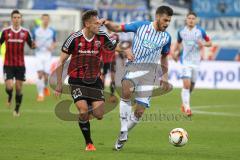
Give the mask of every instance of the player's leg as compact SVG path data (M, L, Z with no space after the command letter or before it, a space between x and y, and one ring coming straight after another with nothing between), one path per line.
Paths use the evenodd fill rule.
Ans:
M43 71L44 75L43 75L44 77L44 95L46 96L50 96L50 91L48 87L48 80L51 68L51 56L46 57L43 61L44 61L43 65L44 63L44 70L43 68L44 73Z
M43 101L44 99L44 77L43 73L44 71L44 67L43 56L42 56L38 54L36 56L37 61L36 62L37 74L38 76L36 81L37 93L38 91L37 101Z
M8 96L7 105L8 106L10 107L11 105L12 100L13 88L13 80L14 76L12 67L3 66L5 67L3 68L4 72L5 86L5 90Z
M122 82L122 93L120 101L120 114L121 130L119 131L123 132L127 132L128 130L127 126L129 117L130 117L132 108L131 102L131 98L134 87L134 82L130 81L132 80L124 79Z
M15 99L16 104L15 108L14 113L15 114L18 116L20 116L20 112L19 112L22 101L23 96L22 91L23 83L25 80L25 67L17 67L16 69L15 80L16 78L15 88L16 92Z
M16 80L15 87L16 91L15 100L16 105L14 111L14 116L20 116L20 108L22 101L23 96L22 91L23 81L21 80Z
M194 90L197 78L198 69L197 68L193 68L192 71L191 85L190 89L190 93L192 93L193 89Z
M131 99L132 93L134 89L134 82L131 82L133 81L127 79L123 79L122 82L122 92L120 102L120 108L119 106L120 112L120 120L121 126L120 133L117 140L115 144L115 148L117 151L121 150L124 145L124 142L126 142L128 138L128 121L131 115L132 106L131 105Z
M103 118L104 112L104 101L94 101L91 103L92 107L92 112L93 116L99 120L101 120Z
M115 67L116 63L114 62L112 62L110 68L111 72L111 76L110 89L111 96L110 97L110 102L114 103L114 101L115 103L117 99L115 95L114 97L115 87L116 87L115 84L115 70L116 72Z
M190 94L191 82L192 72L190 67L184 67L183 69L183 73L182 77L183 81L183 86L181 94L182 102L182 107L181 107L183 112L184 112L188 115L190 116L191 115L190 102Z
M38 72L37 70L38 78L36 82L37 90L38 92L37 101L43 101L44 99L44 74L42 70L39 70Z
M89 118L88 109L88 105L86 100L78 100L75 104L77 108L79 111L79 126L81 130L85 140L86 146L86 151L87 149L89 144L93 144L93 142L91 138L91 134Z
M128 122L128 131L132 130L139 122L140 118L143 116L146 106L142 104L136 103L136 108L134 112L133 111Z
M6 88L5 89L6 92L8 96L7 105L8 106L10 107L12 102L13 87L13 79L9 79L5 81Z
M50 91L48 87L48 82L49 74L48 73L44 72L44 95L46 96L50 96Z

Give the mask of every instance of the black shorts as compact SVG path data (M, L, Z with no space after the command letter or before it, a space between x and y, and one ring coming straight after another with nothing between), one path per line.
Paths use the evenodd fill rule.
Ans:
M4 79L6 80L13 79L15 78L16 80L25 81L25 73L26 71L24 66L4 66L3 70L4 72Z
M109 72L107 71L115 72L115 67L116 63L114 62L110 62L108 63L104 63L103 66L103 75L105 75Z
M104 95L103 92L103 84L102 80L99 77L95 80L88 80L84 79L84 80L79 78L75 78L69 77L68 83L70 84L71 94L74 101L74 103L81 100L86 100L88 104L90 104L95 101L105 101Z

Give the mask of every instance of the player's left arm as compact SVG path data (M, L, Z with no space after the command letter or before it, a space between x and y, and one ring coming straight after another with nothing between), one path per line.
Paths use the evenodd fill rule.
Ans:
M204 43L203 41L198 41L198 43L201 49L202 46L207 47L211 47L212 45L212 41L211 40L205 31L205 29L204 31L201 27L200 31L201 29L202 38L204 39Z
M35 49L36 47L36 45L32 38L31 34L29 33L31 32L27 32L27 42L28 46L32 49Z

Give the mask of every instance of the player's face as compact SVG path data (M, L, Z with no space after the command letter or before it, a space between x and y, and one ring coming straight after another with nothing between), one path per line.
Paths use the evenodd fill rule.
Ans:
M21 22L22 18L20 14L13 14L11 18L13 26L20 26L21 24Z
M86 24L88 24L86 26L90 29L88 30L95 34L97 34L99 32L100 26L101 25L98 17L91 17Z
M162 14L160 15L156 15L156 18L158 30L163 31L165 31L169 24L171 20L171 16L169 16L166 14Z
M194 27L195 26L197 22L197 18L193 15L188 15L186 19L186 23L188 27Z
M44 26L48 26L50 20L49 16L42 16L42 23Z

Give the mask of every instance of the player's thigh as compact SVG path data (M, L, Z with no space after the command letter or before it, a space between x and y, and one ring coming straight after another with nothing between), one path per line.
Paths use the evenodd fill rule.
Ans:
M98 119L102 119L104 114L104 101L93 101L92 103L92 107L93 111L92 109L93 116L97 118Z
M126 79L124 78L121 83L122 83L121 95L121 99L122 98L127 100L131 98L132 94L134 91L135 86L134 82L130 79Z
M88 113L88 104L86 100L77 100L75 103L76 106L79 112L79 114L84 114Z
M50 74L51 66L51 57L47 57L43 59L43 70L45 74L45 75L49 75Z
M37 71L44 71L44 67L43 58L42 56L36 56L36 58L35 56L36 60L35 64L36 62L35 66Z
M5 80L5 84L7 89L13 89L13 79L7 79L9 80Z
M191 83L196 83L198 75L198 70L200 69L196 68L192 68L192 72Z

